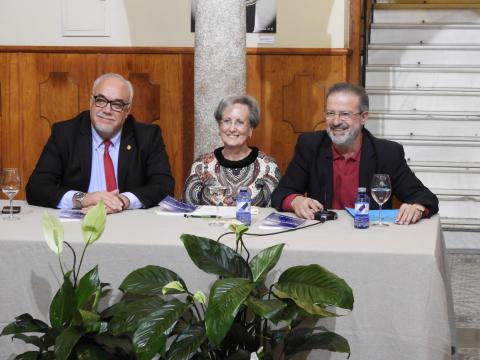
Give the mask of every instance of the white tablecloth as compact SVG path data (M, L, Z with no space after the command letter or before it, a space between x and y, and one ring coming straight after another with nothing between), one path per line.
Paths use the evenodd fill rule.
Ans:
M353 218L344 212L339 212L339 219L310 228L284 234L265 237L246 237L247 247L255 253L264 248L282 242L287 244L282 257L272 276L277 276L286 268L293 265L317 263L327 268L346 280L353 289L355 299L354 310L348 316L324 320L325 325L348 339L354 360L436 360L451 359L452 333L452 308L448 278L444 256L444 244L438 216L411 226L392 225L387 228L353 229ZM151 264L160 265L174 270L185 280L191 291L198 289L206 290L214 278L197 269L191 262L179 238L182 233L190 233L216 239L225 229L208 226L208 219L186 219L182 217L156 215L153 209L129 211L108 216L106 229L102 238L87 250L82 274L98 263L101 282L110 282L112 288L117 288L124 277L136 268ZM58 214L57 210L32 207L22 203L21 221L0 221L0 324L2 328L16 316L27 312L44 320L48 319L49 304L62 280L56 256L43 241L41 217L44 210ZM23 344L8 337L0 337L0 359L13 359L12 355L24 349ZM76 249L82 249L80 222L69 222L65 224L65 239L73 244ZM345 355L317 352L310 354L309 359L344 359ZM251 232L269 232L258 228L258 223L272 209L261 209L260 215L253 218ZM64 262L69 263L68 249L64 249ZM233 246L233 239L230 235L224 242Z

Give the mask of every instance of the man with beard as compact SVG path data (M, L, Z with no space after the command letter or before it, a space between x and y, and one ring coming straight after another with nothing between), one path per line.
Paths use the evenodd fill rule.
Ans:
M51 134L26 187L27 201L33 205L65 209L80 209L84 212L102 200L110 214L129 209L146 208L154 206L167 195L172 194L174 183L160 128L156 125L139 123L130 114L133 97L133 88L131 83L118 74L108 73L97 78L93 85L89 111L84 111L71 120L57 123L52 126Z
M375 173L389 174L392 184L392 193L402 202L397 219L398 224L416 223L423 217L430 216L438 212L438 198L426 188L410 169L405 160L403 147L398 143L374 137L364 126L368 118L369 100L365 89L359 86L345 83L334 84L328 91L325 116L327 129L323 131L301 134L298 139L293 158L272 197L272 205L279 210L295 212L298 217L313 219L314 213L325 208L338 209L353 207L359 187L365 187L369 191L372 178ZM391 197L382 208L392 208L392 198ZM371 208L377 208L378 204L371 202Z

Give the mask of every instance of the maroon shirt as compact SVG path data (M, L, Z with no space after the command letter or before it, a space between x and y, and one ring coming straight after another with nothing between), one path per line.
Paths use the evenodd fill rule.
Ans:
M333 173L333 188L332 209L338 210L342 210L346 207L354 207L354 205L358 190L358 184L360 167L361 147L355 152L353 156L347 159L342 155L338 153L332 143ZM291 204L294 198L301 194L291 194L284 199L282 203L282 210L293 212Z
M332 209L339 210L343 209L347 207L353 208L357 196L360 166L361 146L351 157L347 158L343 155L338 153L334 146L332 144L333 172L333 188Z

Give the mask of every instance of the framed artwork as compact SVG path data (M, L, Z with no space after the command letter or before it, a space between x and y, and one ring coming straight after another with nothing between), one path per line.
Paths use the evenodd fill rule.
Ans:
M277 0L246 0L246 33L276 33L277 2ZM191 13L191 32L195 32L195 7L193 3L196 0L192 0Z

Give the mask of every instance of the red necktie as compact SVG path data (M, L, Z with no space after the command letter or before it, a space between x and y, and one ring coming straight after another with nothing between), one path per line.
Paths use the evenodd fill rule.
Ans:
M114 190L117 189L115 174L113 163L108 151L111 144L111 140L104 140L104 168L107 191L109 192Z

